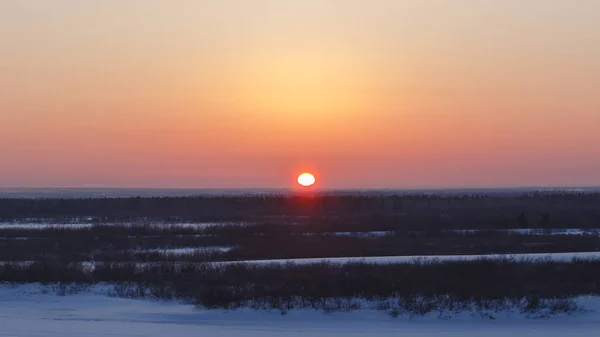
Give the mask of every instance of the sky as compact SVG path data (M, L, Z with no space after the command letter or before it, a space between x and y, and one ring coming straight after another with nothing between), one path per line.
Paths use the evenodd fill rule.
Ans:
M600 186L600 0L517 0L219 0L114 0L92 1L68 0L0 1L0 187L103 187L206 188L291 187L301 171L314 172L321 188L426 188L548 186Z

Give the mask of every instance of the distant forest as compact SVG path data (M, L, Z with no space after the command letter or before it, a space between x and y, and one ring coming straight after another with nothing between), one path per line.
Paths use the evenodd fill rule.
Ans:
M366 196L332 195L301 195L283 196L277 195L180 197L68 199L0 199L0 221L30 221L63 222L86 218L95 223L139 221L153 222L244 221L259 223L297 223L310 226L335 228L342 225L347 230L392 230L483 229L524 228L596 228L600 226L600 193L527 193L519 195L424 195Z

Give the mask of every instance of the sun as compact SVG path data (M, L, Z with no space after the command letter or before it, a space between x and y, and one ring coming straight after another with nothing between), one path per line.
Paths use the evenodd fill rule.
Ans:
M297 180L299 185L300 185L304 187L309 187L315 184L316 180L314 175L310 173L301 173L303 174L299 175Z

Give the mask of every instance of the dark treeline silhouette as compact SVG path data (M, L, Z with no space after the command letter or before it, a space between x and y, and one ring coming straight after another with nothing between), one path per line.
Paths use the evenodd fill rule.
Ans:
M522 253L584 252L600 250L600 238L596 232L580 235L523 234L503 231L454 232L448 231L388 232L381 236L338 235L334 233L305 233L288 230L290 226L277 225L253 226L217 226L205 228L184 228L176 226L131 226L101 225L88 228L57 228L35 229L14 228L0 229L0 261L34 261L48 256L61 261L139 261L143 262L158 261L216 261L262 259L413 255L513 254ZM152 250L186 247L199 249L195 254L166 255ZM229 251L221 251L217 247L230 247Z
M595 228L600 222L600 193L529 193L520 195L407 195L385 196L309 195L281 196L276 195L254 196L126 198L87 199L0 199L0 221L21 221L27 219L44 219L48 221L60 222L76 218L91 217L96 223L122 221L161 221L165 222L190 221L257 221L274 220L284 223L298 222L313 226L315 231L336 230L344 226L348 230L414 230L437 229L483 229L529 227L536 228L555 228L566 227Z
M24 283L29 282L90 284L104 282L122 285L116 289L119 296L185 299L206 307L233 308L247 306L281 308L289 309L296 306L324 308L329 299L349 299L353 298L373 300L392 298L405 310L423 313L444 308L458 307L462 303L500 303L525 301L524 308L539 305L542 299L563 299L583 295L600 295L600 261L580 260L569 262L527 261L506 259L497 261L482 260L465 262L396 264L392 265L375 265L359 263L340 265L327 264L297 265L285 265L275 264L262 266L234 264L229 265L164 263L143 267L136 264L120 264L112 263L98 264L92 269L83 264L64 264L47 260L25 265L11 263L0 265L0 281L12 283Z

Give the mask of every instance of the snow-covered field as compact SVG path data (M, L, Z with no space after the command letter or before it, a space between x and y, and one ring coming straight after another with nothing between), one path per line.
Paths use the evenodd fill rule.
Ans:
M93 225L90 223L49 223L27 222L4 222L0 224L0 229L44 229L49 228L70 229L91 228Z
M221 266L229 264L245 264L258 266L272 264L286 264L290 263L300 265L305 265L321 263L343 264L352 263L385 264L435 263L486 260L497 260L512 259L516 262L527 262L532 263L549 261L560 262L571 262L574 260L596 260L600 259L600 252L578 252L574 253L523 254L468 255L395 256L365 257L312 258L284 259L231 261L210 262L216 266ZM164 249L150 250L170 255L183 255L204 252L206 250L196 250L196 248L175 248L173 249ZM86 270L90 271L94 269L97 263L92 261L81 262L86 266ZM148 266L156 265L156 262L138 262L137 265L141 268ZM18 261L17 263L23 265L31 265L35 261ZM225 251L232 247L218 247ZM0 264L4 264L9 261L0 261Z
M600 233L600 229L596 228L592 229L566 228L547 229L533 228L519 228L515 229L504 229L492 230L498 232L513 233L517 234L534 235L597 235ZM475 229L473 230L452 230L451 232L462 234L472 234L483 231L481 230Z
M124 227L147 226L159 228L189 228L198 229L216 226L242 226L249 225L248 223L238 222L240 223L232 222L211 222L189 223L154 223L150 224L140 223L107 223L95 224L91 222L82 222L70 223L66 222L62 223L42 222L0 222L0 229L45 229L49 228L66 229L72 229L91 228L95 226L113 226Z
M569 337L597 336L600 329L600 298L578 298L577 302L589 310L556 316L546 319L528 319L522 316L509 313L499 314L495 320L483 319L465 312L447 320L441 319L434 313L421 317L403 317L393 318L381 312L365 310L343 313L327 313L312 310L292 311L285 315L275 311L266 312L247 310L232 311L198 309L193 306L170 302L157 302L114 298L104 295L106 287L95 287L89 292L66 296L59 296L51 292L44 294L40 285L0 286L0 336L44 337L65 336L94 336L178 336L264 337L325 336L329 337L354 336L407 336L428 337L432 336L467 337L474 336L498 337L502 336L521 337L546 336Z
M325 235L336 236L341 236L364 237L380 237L384 236L393 235L393 232L389 231L370 231L368 232L336 232L314 233L303 233L304 236Z
M575 259L600 259L600 252L577 252L573 253L558 253L536 254L500 254L478 255L446 255L414 256L391 256L369 257L351 257L329 258L311 258L289 259L255 260L228 262L217 262L221 263L269 264L274 263L286 264L288 263L301 264L330 263L338 264L355 263L385 264L389 264L425 262L434 263L441 262L464 261L472 261L485 259L490 260L497 260L510 258L516 261L522 260L531 261L545 261L570 262Z
M188 228L199 229L217 226L248 226L253 224L246 222L218 222L164 223L155 223L147 224L142 222L124 223L126 222L96 224L91 219L83 218L78 221L70 222L59 222L59 223L44 221L40 219L30 219L30 221L8 222L0 222L0 229L45 229L49 228L66 229L72 229L91 228L95 226L117 226L124 227L147 226L159 228ZM532 235L598 235L600 232L600 228L587 229L573 228L545 229L537 228L517 228L513 229L498 229L492 231L499 232ZM379 237L393 235L394 231L367 231L365 232L336 232L314 233L302 233L306 236L319 235L344 236L367 237ZM483 231L478 229L470 229L466 230L450 230L446 231L461 234L472 234Z
M153 253L155 252L166 255L192 255L197 253L212 252L210 251L227 252L234 248L233 247L227 246L202 246L200 247L193 247L171 248L164 248L146 249L134 250L134 252L139 253Z

